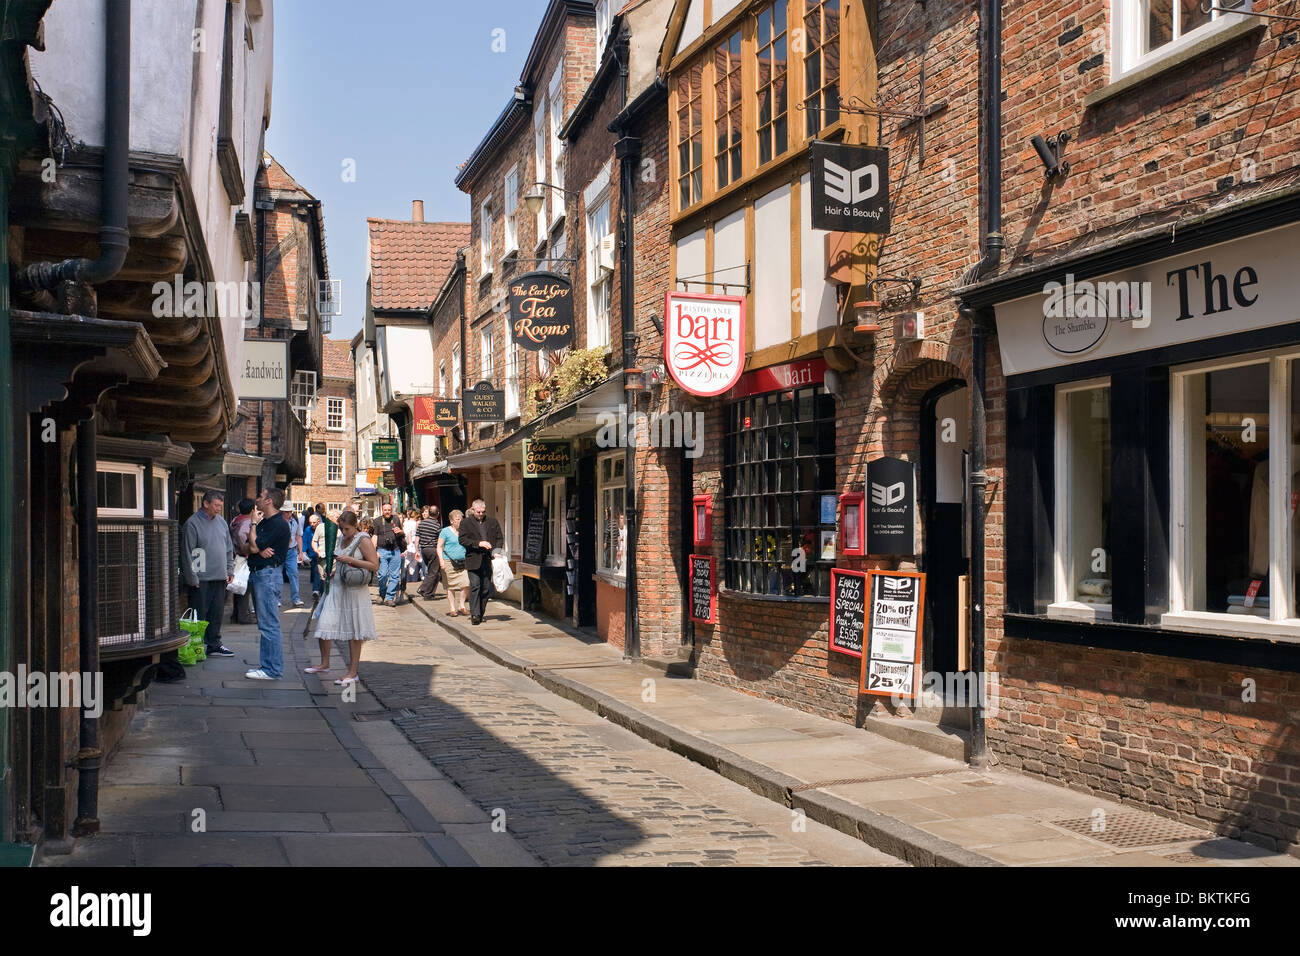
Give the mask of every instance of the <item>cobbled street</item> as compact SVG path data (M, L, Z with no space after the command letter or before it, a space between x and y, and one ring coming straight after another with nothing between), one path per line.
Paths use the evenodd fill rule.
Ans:
M653 865L899 865L899 861L836 831L794 817L792 812L676 755L655 746L477 654L409 605L374 609L382 641L367 646L360 669L365 685L435 769L463 790L482 810L481 820L460 823L441 820L448 833L469 847L501 825L544 865L648 864ZM441 614L443 604L430 607Z

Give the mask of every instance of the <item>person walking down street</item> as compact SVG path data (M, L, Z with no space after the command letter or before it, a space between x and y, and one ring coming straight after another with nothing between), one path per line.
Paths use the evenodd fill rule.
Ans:
M314 602L318 602L321 598L324 590L324 582L322 576L322 568L324 560L324 550L325 528L321 518L314 510L308 513L307 524L303 533L304 553L308 563Z
M492 592L491 571L491 553L494 548L504 547L504 540L501 528L495 518L486 517L486 505L482 498L473 500L470 513L463 518L459 530L459 540L466 551L465 565L470 577L470 624L477 625L481 623L485 613L487 601Z
M400 578L399 592L405 598L408 582L422 580L422 573L421 560L416 533L419 519L418 512L413 509L409 509L402 524L403 537L405 544L402 559L402 570Z
M279 510L284 502L284 493L277 488L260 493L253 515L254 522L249 535L251 553L249 558L250 582L260 635L260 667L246 672L246 678L257 680L277 680L282 677L283 659L282 635L279 618L279 608L282 589L283 568L290 546L290 526Z
M404 545L400 518L394 519L392 504L385 502L381 508L382 517L374 522L374 536L380 563L378 575L379 602L387 606L395 606L402 571L401 556Z
M188 589L189 607L195 610L199 619L208 622L204 637L207 656L231 657L235 654L221 643L221 629L227 585L233 579L234 547L229 528L222 516L224 497L220 492L207 491L203 494L201 507L186 521L183 530L184 575Z
M417 526L418 547L426 568L425 578L417 592L422 599L431 600L435 598L441 566L437 549L440 533L442 529L440 510L435 505L424 509L422 517Z
M376 638L376 629L369 594L369 579L380 567L378 555L371 536L360 530L357 515L349 509L341 514L338 521L341 537L335 555L336 570L332 586L324 600L315 633L319 642L322 663L305 669L307 673L326 674L330 671L332 642L347 641L349 645L349 665L347 674L333 682L343 687L356 682L362 643Z
M302 519L293 509L280 512L290 527L290 543L283 570L284 579L289 585L289 595L294 607L302 607L305 603L301 600L299 566L302 554L302 544L303 524Z
M238 514L230 523L230 533L236 554L247 558L250 554L249 536L252 523L252 513L255 507L254 499L244 498L239 501L237 506ZM235 595L232 605L232 623L247 625L255 622L251 590L247 590L243 595Z
M320 519L321 525L324 529L324 537L322 578L324 583L324 589L327 593L333 572L333 559L338 532L338 525L328 517L324 503L319 502L314 506L314 511Z
M440 530L437 541L436 554L446 590L449 607L449 616L467 615L469 612L466 601L469 578L465 566L466 550L459 541L459 529L464 517L462 511L454 510L449 513L449 524Z

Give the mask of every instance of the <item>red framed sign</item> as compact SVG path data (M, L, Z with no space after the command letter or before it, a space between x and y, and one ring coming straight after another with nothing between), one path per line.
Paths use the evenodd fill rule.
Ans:
M711 547L712 539L712 495L705 494L693 496L693 545L698 550L705 550Z
M921 665L925 574L920 572L872 570L868 574L867 632L859 684L860 693L914 700L918 695L919 669Z
M665 294L664 321L664 348L665 364L674 381L688 393L705 397L719 395L735 385L743 372L746 354L745 297L670 291Z
M865 497L863 493L846 493L839 496L840 511L839 518L839 539L841 543L841 553L850 556L864 556L866 539L865 530Z
M701 555L691 554L689 558L689 582L690 620L701 623L716 623L716 582L714 574L715 568L713 555Z
M863 657L863 650L867 601L867 572L831 568L831 592L829 642L829 651L859 658Z

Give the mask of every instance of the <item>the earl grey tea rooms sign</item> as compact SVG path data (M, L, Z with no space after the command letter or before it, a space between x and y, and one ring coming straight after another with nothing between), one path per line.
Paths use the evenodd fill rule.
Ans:
M563 276L548 272L536 271L521 275L510 282L508 297L513 341L522 348L533 351L553 351L572 345L574 334L574 306L570 281Z

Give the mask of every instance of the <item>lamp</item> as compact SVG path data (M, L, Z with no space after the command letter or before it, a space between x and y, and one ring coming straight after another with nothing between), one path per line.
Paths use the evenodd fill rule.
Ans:
M864 300L854 303L855 320L854 331L859 334L866 334L878 332L882 328L878 320L878 316L882 303L877 300Z
M533 216L541 213L545 197L544 189L553 189L567 196L577 197L577 193L550 183L536 182L530 186L523 198L526 207Z

